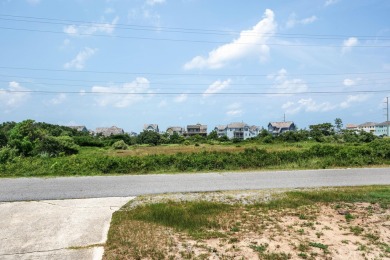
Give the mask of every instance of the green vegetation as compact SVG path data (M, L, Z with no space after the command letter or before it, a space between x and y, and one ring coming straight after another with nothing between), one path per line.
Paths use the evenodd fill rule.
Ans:
M357 167L375 165L388 165L390 161L390 140L377 138L371 134L363 132L359 133L340 130L340 121L335 128L329 123L310 126L310 130L301 130L294 132L287 132L278 136L272 136L264 129L257 138L241 141L237 139L231 140L224 138L218 138L214 131L208 137L194 136L187 139L176 134L170 136L166 134L160 135L153 132L142 132L138 137L132 137L126 134L106 137L100 136L93 136L88 133L79 132L68 127L36 122L32 120L27 120L19 123L7 122L0 125L0 176L59 176L82 175L123 174L140 174L153 173L240 170L269 169L311 169L341 167Z

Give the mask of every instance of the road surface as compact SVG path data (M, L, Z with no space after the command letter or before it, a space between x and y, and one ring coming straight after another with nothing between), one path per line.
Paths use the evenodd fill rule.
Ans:
M95 198L116 197L127 197L148 194L175 192L194 192L228 190L238 190L280 188L318 187L329 186L348 186L382 184L390 184L390 168L361 168L357 169L338 169L316 170L290 171L229 172L219 173L175 174L143 175L111 176L73 177L45 178L6 178L0 179L0 201L20 201Z

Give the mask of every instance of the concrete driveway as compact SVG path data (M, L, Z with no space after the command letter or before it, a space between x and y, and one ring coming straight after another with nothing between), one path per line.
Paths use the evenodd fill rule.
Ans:
M113 212L135 197L116 197L112 198L79 199L69 200L52 200L21 202L0 202L0 259L101 259L103 252L103 248L102 244L105 243Z

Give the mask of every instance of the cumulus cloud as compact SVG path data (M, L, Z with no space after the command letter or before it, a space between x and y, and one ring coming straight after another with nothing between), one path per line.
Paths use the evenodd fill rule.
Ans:
M92 86L91 92L98 94L95 100L99 106L105 107L106 106L110 106L120 108L124 108L141 101L146 99L152 96L153 92L149 89L150 85L149 80L143 77L137 77L133 82L125 83L119 86L115 85L111 86Z
M231 81L231 79L226 79L228 80L222 81L218 80L211 84L206 90L203 94L203 97L207 97L213 94L220 92L224 89L228 87L230 85Z
M86 47L84 50L80 51L73 60L64 64L64 68L68 69L72 69L72 68L82 70L85 66L86 61L96 53L97 49L94 49Z
M252 29L243 31L240 34L239 38L230 43L221 46L209 52L208 57L198 56L194 57L191 61L187 62L184 66L185 70L196 69L201 69L205 68L210 69L218 69L227 65L231 62L237 60L248 57L257 56L262 60L265 60L269 54L269 46L266 44L268 40L276 30L276 24L274 20L274 15L273 10L267 9L262 20L257 23Z
M302 111L309 112L325 112L330 111L336 109L345 109L349 107L354 103L364 102L370 96L363 94L359 94L357 95L350 95L343 101L339 103L335 103L333 104L329 102L318 102L312 99L313 98L301 99L296 102L289 101L282 105L282 109L284 109L287 114L295 114Z
M339 0L326 0L324 5L327 6L329 6L337 3Z
M50 103L54 105L57 105L62 103L67 99L67 95L63 93L62 93L60 94L59 94L55 97L50 100Z
M165 0L146 0L146 4L152 6L156 5L157 4L162 4L166 2Z
M282 105L282 109L284 109L285 110L287 114L295 114L301 111L312 112L324 112L332 110L338 107L334 105L333 105L329 102L323 102L319 103L312 99L313 98L308 98L306 99L301 99L295 103L290 101Z
M295 13L294 13L290 15L289 19L286 24L287 29L288 28L292 28L299 24L304 25L312 23L316 21L317 19L317 18L314 14L313 16L302 19L297 19Z
M239 116L243 114L243 109L242 111L241 104L239 103L234 103L230 105L226 108L228 109L226 113L226 115L231 116Z
M3 106L9 108L14 108L19 106L22 104L29 98L30 94L26 92L22 92L24 91L28 91L29 89L22 87L18 82L12 81L13 82L9 82L8 88L4 89L0 89L0 106Z
M188 96L189 95L184 93L182 94L181 94L176 97L175 96L174 102L179 103L181 103L187 100Z
M66 33L71 36L78 36L82 35L83 36L87 35L91 35L95 33L101 33L112 34L115 28L118 21L119 21L119 17L118 16L113 19L111 23L107 23L105 22L89 24L81 25L73 25L65 26L63 30Z
M357 46L359 42L357 38L355 37L352 37L348 38L349 39L343 41L343 45L342 52L344 53L351 50L352 47Z
M282 94L291 93L291 94L304 92L308 90L308 87L304 80L296 78L294 79L288 79L287 74L288 74L286 70L285 69L281 69L274 75L270 75L267 77L274 80L274 85L270 91Z
M346 108L350 107L352 103L356 103L365 101L369 97L368 95L360 94L358 95L352 95L348 96L346 100L340 103L340 107L342 108Z
M352 79L348 78L347 78L343 80L343 85L347 87L353 86L357 84L361 79L361 78Z

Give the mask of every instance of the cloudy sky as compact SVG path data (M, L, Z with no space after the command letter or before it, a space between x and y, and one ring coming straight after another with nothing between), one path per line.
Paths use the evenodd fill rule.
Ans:
M64 125L86 125L89 129L115 125L127 131L141 131L144 123L156 123L163 131L169 126L182 126L199 123L207 124L210 130L217 125L243 121L251 125L265 126L272 121L293 120L301 129L315 123L332 122L339 117L344 123L385 122L384 100L390 95L390 0L309 0L295 1L263 0L230 1L222 0L133 0L129 1L109 0L104 1L80 0L0 0L0 45L0 122L30 119Z

